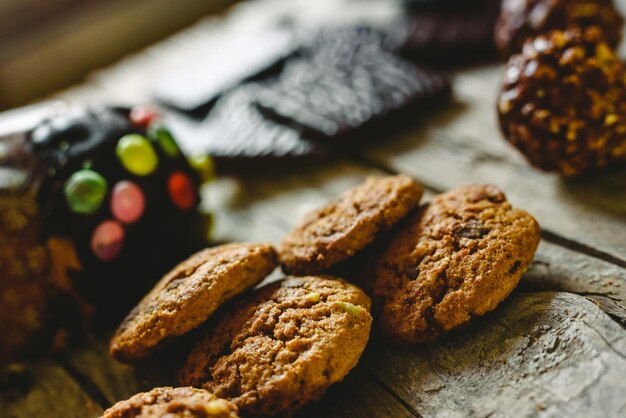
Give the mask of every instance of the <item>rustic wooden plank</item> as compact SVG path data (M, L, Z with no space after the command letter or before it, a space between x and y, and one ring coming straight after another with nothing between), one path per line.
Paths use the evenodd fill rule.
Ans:
M545 417L552 416L617 417L626 414L626 381L622 378L626 372L626 331L584 298L572 294L547 292L532 294L518 294L492 314L476 322L465 331L437 344L413 349L400 349L378 344L367 352L365 363L402 398L426 417L483 417L492 416Z
M626 269L607 262L590 257L547 242L542 241L533 263L524 276L520 287L525 291L536 291L549 290L569 292L584 296L596 302L603 311L610 315L624 326L626 326Z
M42 360L29 365L26 378L26 387L23 391L18 387L0 394L0 416L8 418L87 418L99 416L102 412L101 406L85 392L79 383L75 380L59 365L50 360Z
M149 390L155 387L172 385L175 373L171 368L171 362L165 362L157 365L153 364L147 364L137 367L120 363L114 360L108 353L108 338L104 336L97 336L93 334L88 334L81 343L63 355L64 362L75 374L92 383L103 395L106 399L107 407L120 400L128 398L136 393Z
M403 405L396 398L386 391L382 387L363 366L359 365L340 383L330 388L322 400L309 405L296 413L292 418L347 417L363 418L361 417L415 418L421 415Z
M492 183L501 187L513 203L526 209L537 217L543 228L575 242L590 246L622 261L626 266L626 170L612 171L587 180L566 182L555 175L541 172L530 167L516 151L504 141L497 126L495 102L502 70L502 66L486 66L459 74L454 83L455 105L435 115L420 118L421 124L415 128L396 135L378 145L373 145L362 151L364 158L391 169L412 174L435 189L444 190L468 183Z

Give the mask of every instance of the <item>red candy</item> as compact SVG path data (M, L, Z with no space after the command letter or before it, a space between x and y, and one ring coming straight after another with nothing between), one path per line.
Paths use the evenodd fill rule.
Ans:
M103 261L111 261L118 255L122 247L125 236L125 233L123 228L117 221L108 220L103 222L94 230L91 241L91 247L93 252L97 258Z
M135 107L131 109L130 115L130 119L133 124L137 126L141 127L145 129L155 120L159 118L159 114L155 111L145 107Z
M168 180L168 189L170 197L175 206L182 210L189 210L194 206L196 199L195 187L192 181L188 175L180 171L176 171L171 174Z
M119 181L113 188L111 196L111 211L117 220L126 223L134 223L142 216L145 206L145 201L144 194L138 185L131 181Z

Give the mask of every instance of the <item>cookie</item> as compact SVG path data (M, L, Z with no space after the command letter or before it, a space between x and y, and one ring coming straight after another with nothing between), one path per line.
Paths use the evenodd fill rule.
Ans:
M397 39L396 43L403 54L415 60L430 62L439 65L456 65L487 58L496 57L493 36L493 29L500 11L500 0L482 0L469 2L454 0L440 1L414 1L411 8L401 21L397 22L394 29Z
M515 287L532 260L540 239L540 229L534 218L524 211L512 208L501 191L493 186L472 185L459 188L440 195L419 210L399 229L375 264L373 270L373 295L381 307L379 326L382 332L395 342L409 344L433 341L445 334L468 323L473 317L480 316L494 309Z
M344 44L321 42L319 50L311 52L311 56L303 58L290 60L276 80L267 82L258 95L257 102L266 115L281 123L296 127L311 136L335 145L347 141L363 141L367 138L372 139L378 136L372 134L372 130L386 130L404 122L414 120L415 116L435 104L449 93L449 82L445 77L434 71L417 66L382 48L364 43L348 42Z
M187 387L163 387L155 388L148 392L139 393L126 400L117 403L105 411L101 418L187 418L191 417L204 418L239 418L238 409L233 403L219 398L204 390Z
M546 171L555 171L566 177L575 177L626 163L626 68L617 55L604 41L597 27L585 30L575 29L563 32L555 31L528 41L521 53L512 57L507 64L504 82L499 95L498 108L500 128L506 140L522 152L532 165Z
M371 243L382 232L386 231L403 218L418 205L422 194L422 187L406 175L381 177L369 177L366 182L347 191L338 199L321 208L306 215L302 223L283 238L279 250L280 263L284 271L290 274L312 274L324 271L351 257Z
M183 334L195 328L202 323L222 305L236 295L254 286L274 270L277 264L275 250L267 244L234 243L206 249L195 254L181 263L159 281L156 285L129 314L120 326L111 341L110 351L113 356L122 361L133 361L147 356L166 340Z
M499 49L505 58L521 51L525 41L553 30L563 30L571 28L580 28L585 29L593 26L598 28L601 32L604 40L614 49L622 39L623 18L612 0L503 0L502 11L496 26L495 36Z
M344 281L327 277L288 277L257 290L223 315L191 352L180 374L182 384L203 388L236 404L244 416L263 416L292 411L309 402L319 399L330 385L339 381L356 365L368 341L371 324L370 300L360 289Z
M256 84L246 84L227 94L219 100L207 118L201 121L172 113L168 115L167 121L176 135L187 139L182 143L187 152L195 154L210 154L220 166L228 162L249 163L256 161L300 160L305 158L314 160L329 157L329 152L325 147L311 140L292 127L281 125L264 117L255 104L259 88Z

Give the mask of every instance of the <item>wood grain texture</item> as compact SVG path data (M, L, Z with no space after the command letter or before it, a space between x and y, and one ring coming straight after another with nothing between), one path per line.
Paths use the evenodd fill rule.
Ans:
M30 364L23 378L25 383L23 388L18 387L0 394L0 417L7 418L89 418L99 416L102 411L101 407L61 366L51 360L42 360L35 363Z
M583 296L594 301L600 308L626 328L626 269L604 261L543 241L540 245L534 261L524 276L520 286L525 291L537 291L548 290L569 292Z
M64 356L65 362L76 374L89 381L106 397L107 407L120 400L126 399L139 392L146 391L159 386L177 386L176 369L169 353L163 353L155 358L135 366L125 365L115 361L107 353L108 341L104 338L89 334L80 345L71 350ZM358 366L343 381L331 387L323 399L308 406L294 414L293 418L324 417L362 417L366 416L385 417L416 417L415 413L387 392L377 379L367 372L364 367ZM50 415L50 417L61 417L64 415ZM58 402L65 402L62 397Z
M493 313L475 323L463 332L437 344L409 350L395 349L379 344L367 352L365 363L403 399L426 417L547 417L551 416L616 417L626 414L626 381L622 378L626 372L626 331L584 298L566 293L543 292L534 294L517 294Z

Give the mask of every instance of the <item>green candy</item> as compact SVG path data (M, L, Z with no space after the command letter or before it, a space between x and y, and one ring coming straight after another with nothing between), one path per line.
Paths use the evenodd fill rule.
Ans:
M66 182L64 188L65 197L69 207L75 213L88 215L97 211L100 207L108 191L108 184L105 178L98 173L88 169L83 169L73 174Z
M148 135L151 139L157 143L161 149L168 157L173 158L180 156L181 152L174 138L170 132L163 125L154 124L150 128Z
M131 173L138 176L145 176L151 174L156 168L158 164L158 156L149 140L143 136L138 134L129 134L120 139L116 147L116 153L122 165Z

